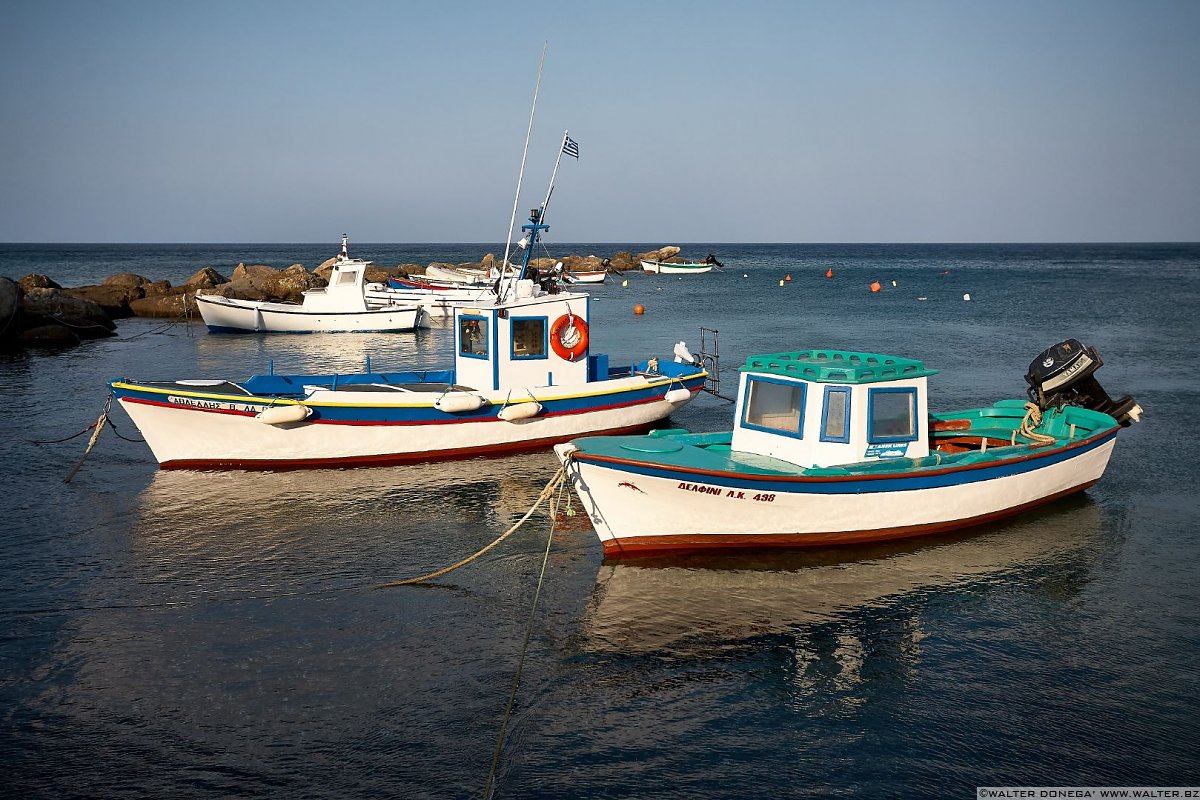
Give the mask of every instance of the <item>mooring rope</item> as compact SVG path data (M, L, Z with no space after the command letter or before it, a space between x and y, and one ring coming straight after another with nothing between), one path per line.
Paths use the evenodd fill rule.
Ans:
M1018 432L1022 436L1030 440L1031 446L1036 447L1048 445L1057 441L1056 437L1036 432L1034 429L1042 424L1042 413L1038 405L1032 402L1027 402L1024 407L1026 412Z
M375 588L382 589L425 582L449 573L476 560L502 542L522 526L532 515L535 510L548 498L552 496L557 488L563 483L567 471L563 466L555 474L546 485L528 511L512 526L489 544L475 553L451 565L433 572L413 578L377 584Z
M79 461L66 477L63 483L70 483L79 470L83 465L87 457L95 445L107 421L108 413L113 397L111 392L106 400L102 410L94 425L94 430L83 455Z
M520 654L509 695L504 712L496 745L482 795L485 800L490 800L495 784L495 778L506 737L508 727L520 682L538 607L556 523L556 510L561 505L564 489L567 493L568 503L567 514L574 516L574 511L570 506L570 494L565 475L565 465L547 485L544 495L558 483L558 497L551 499L549 510L550 523L538 579Z

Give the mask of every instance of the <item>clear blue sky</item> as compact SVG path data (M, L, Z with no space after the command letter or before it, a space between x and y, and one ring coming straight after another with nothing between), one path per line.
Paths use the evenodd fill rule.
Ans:
M581 144L581 161L563 160L550 218L555 240L605 242L863 242L1200 241L1200 2L1019 0L923 2L470 2L73 2L9 0L4 4L5 45L0 50L1 242L333 242L344 229L359 242L502 242L507 228L539 53L549 43L522 209L540 200L563 128Z

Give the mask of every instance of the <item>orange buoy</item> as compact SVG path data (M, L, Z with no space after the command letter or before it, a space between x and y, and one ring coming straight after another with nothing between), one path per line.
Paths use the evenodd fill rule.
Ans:
M826 279L827 278L832 278L833 276L833 272L831 267L829 268L828 268L825 274Z
M634 305L633 309L634 315L643 315L645 311L644 306L639 303Z
M874 280L870 285L870 290L872 293L876 293L880 292L881 288L881 284L878 280Z
M785 278L784 280L787 281L791 281L792 279L791 275L789 273Z

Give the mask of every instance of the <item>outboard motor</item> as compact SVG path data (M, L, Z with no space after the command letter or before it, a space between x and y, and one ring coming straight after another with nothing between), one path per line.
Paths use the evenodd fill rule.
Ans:
M1104 364L1096 349L1084 345L1075 339L1069 339L1044 351L1031 363L1025 379L1029 385L1028 396L1042 410L1069 405L1095 410L1112 416L1123 428L1139 420L1143 409L1127 394L1114 402L1093 375Z

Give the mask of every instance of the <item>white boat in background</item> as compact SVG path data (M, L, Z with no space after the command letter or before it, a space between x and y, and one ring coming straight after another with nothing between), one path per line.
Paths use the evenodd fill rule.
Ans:
M496 295L491 285L458 285L407 278L392 278L385 283L370 283L365 288L364 295L369 305L385 307L389 304L418 304L430 318L452 317L456 309L494 303Z
M710 253L703 262L680 263L674 263L662 261L640 260L643 272L653 274L697 274L706 273L715 268L719 269L724 266Z
M333 266L328 286L304 291L302 303L245 300L198 293L194 299L204 321L211 332L276 332L299 333L326 332L404 332L428 326L428 312L419 304L403 302L400 298L389 298L384 301L368 303L365 290L365 276L371 261L348 257L347 236L343 234L342 249Z
M572 271L565 272L563 276L565 282L569 284L595 284L604 283L607 275L607 270Z
M457 267L448 267L435 264L431 264L426 267L425 278L432 282L442 282L447 284L489 286L494 282L498 275L488 271Z

